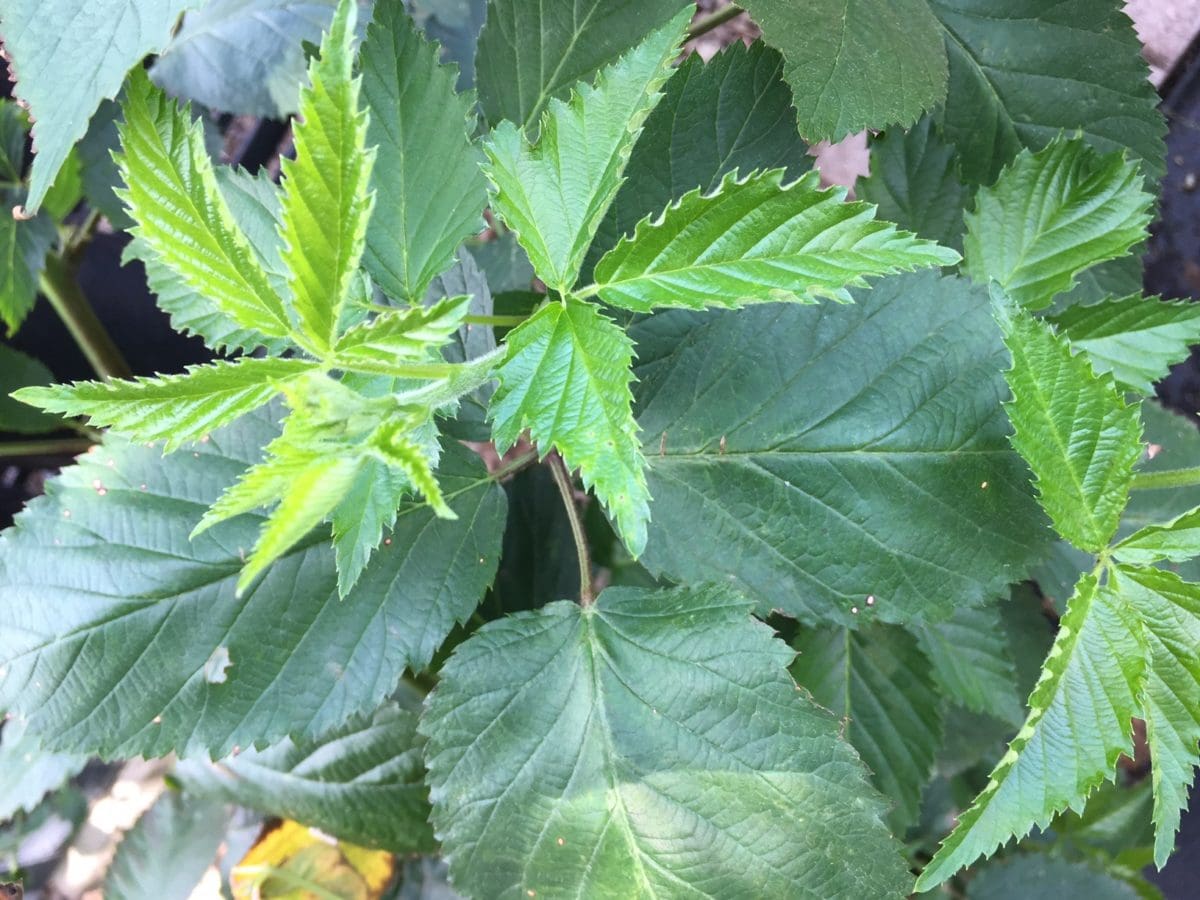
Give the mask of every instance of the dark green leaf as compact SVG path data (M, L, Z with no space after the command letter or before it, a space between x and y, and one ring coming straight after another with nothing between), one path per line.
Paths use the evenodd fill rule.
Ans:
M36 735L28 734L26 719L15 715L0 715L3 724L0 733L0 823L10 820L19 812L32 812L47 793L58 789L83 769L89 759L86 755L63 753L43 750Z
M16 332L33 306L37 296L39 277L44 267L45 259L55 240L57 232L53 221L47 213L41 213L28 220L18 220L8 210L13 204L6 201L19 199L20 193L3 189L0 193L0 257L0 322L4 323L10 336Z
M12 392L25 387L46 385L54 380L50 371L40 362L15 349L0 344L0 432L12 432L28 434L36 434L52 431L61 426L62 422L55 417L47 415L9 396Z
M1140 888L1150 888L1149 884L1138 879L1139 887L1135 888L1124 878L1111 874L1095 862L1070 861L1038 853L1017 855L984 867L970 885L969 900L1114 900L1145 900L1146 895Z

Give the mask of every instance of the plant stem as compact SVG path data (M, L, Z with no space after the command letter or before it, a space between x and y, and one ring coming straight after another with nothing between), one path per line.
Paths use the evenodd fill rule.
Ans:
M535 449L531 449L497 468L490 476L493 480L498 482L516 473L537 461L539 452Z
M708 33L723 24L742 14L744 10L735 3L731 3L719 9L692 24L686 32L686 39L691 40Z
M463 320L466 324L488 325L506 327L513 327L518 326L527 320L528 316L522 315L466 315Z
M40 288L60 317L98 375L104 380L131 377L131 370L80 290L72 270L61 257L52 254L47 257L45 267L39 279Z
M64 439L46 439L0 443L0 458L9 458L13 457L76 454L86 452L95 442L81 438L66 438Z
M595 599L592 589L590 556L585 533L574 494L574 488L562 457L555 451L547 457L547 463L564 502L577 551L580 573L580 604L585 608L591 606Z
M1133 477L1131 488L1137 490L1165 489L1196 486L1200 485L1200 467L1137 473Z

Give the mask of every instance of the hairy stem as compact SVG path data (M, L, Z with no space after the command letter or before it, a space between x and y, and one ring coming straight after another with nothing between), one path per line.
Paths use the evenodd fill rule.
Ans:
M52 254L47 257L45 267L39 279L39 286L98 375L105 380L131 377L131 370L81 291L70 267L61 257Z
M515 457L511 460L499 466L490 476L495 481L499 482L531 465L537 461L539 455L537 449L532 449Z
M1200 467L1137 473L1133 477L1131 488L1137 490L1166 489L1195 486L1200 485Z
M723 24L742 14L744 10L735 3L730 3L693 23L686 32L687 39L691 40L708 33Z
M552 452L547 458L548 465L562 497L567 513L573 538L576 546L580 572L580 602L583 607L591 606L595 599L592 588L591 563L586 537L575 499L574 488L562 457L556 452Z
M85 452L93 445L93 441L82 438L66 438L62 439L46 439L0 443L0 458L8 458L15 457L77 454Z

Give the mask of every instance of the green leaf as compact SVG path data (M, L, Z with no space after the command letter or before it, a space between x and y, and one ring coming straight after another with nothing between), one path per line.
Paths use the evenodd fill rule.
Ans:
M212 0L187 15L151 69L151 78L172 95L193 100L213 109L244 115L283 118L297 111L299 89L305 78L304 42L318 43L332 16L337 0Z
M6 4L0 18L6 53L12 72L20 76L13 93L27 103L32 118L36 152L30 176L30 192L25 207L36 213L76 141L83 137L90 118L103 99L115 97L128 71L149 54L157 52L166 44L176 20L184 10L199 5L197 0L16 0Z
M73 148L69 154L43 201L43 209L55 222L60 223L71 213L83 198L83 187L81 163L77 148Z
M946 142L932 115L922 117L910 130L890 129L870 141L870 176L857 182L856 193L860 199L878 205L878 216L916 234L957 250L961 250L964 225L963 213L970 195L958 177L959 159L953 146Z
M639 350L637 416L645 437L652 516L644 564L656 574L676 581L731 583L757 601L763 613L778 609L805 622L848 625L873 617L894 623L947 618L958 606L977 606L999 596L1040 555L1048 539L1029 487L1026 467L1008 445L1001 374L1005 356L983 292L964 280L928 273L884 279L871 291L856 292L854 305L779 305L701 315L679 311L655 315L632 329Z
M309 85L301 90L299 108L302 122L293 128L296 158L282 160L283 190L280 231L284 246L281 255L288 272L292 298L302 329L315 350L326 351L336 342L341 310L349 295L363 252L373 198L367 189L376 152L366 142L369 115L359 107L361 78L353 75L354 54L353 43L357 12L356 0L340 0L329 30L322 41L320 56L309 63Z
M995 280L1018 305L1034 310L1049 306L1056 295L1070 290L1078 273L1099 262L1119 257L1147 236L1154 196L1140 189L1142 181L1136 163L1125 161L1120 152L1101 156L1080 140L1057 139L1039 153L1022 152L993 186L977 192L975 209L966 215L967 233L964 239L965 271L982 285Z
M62 425L57 419L32 409L27 405L12 398L10 394L19 389L34 386L46 385L53 381L53 375L42 363L8 346L0 345L0 432L12 432L24 434L38 434L53 431Z
M960 607L945 621L916 626L912 629L931 664L933 676L942 692L964 707L975 712L989 714L1018 726L1024 719L1023 696L1018 694L1016 674L1009 649L1009 640L997 604L973 608Z
M1146 738L1152 760L1155 836L1154 862L1161 870L1173 851L1181 813L1188 805L1188 796L1198 759L1198 742L1200 738L1200 663L1195 652L1200 643L1200 586L1184 582L1177 574L1159 569L1117 566L1111 576L1113 587L1133 607L1144 624L1149 653L1141 699L1146 727Z
M1110 371L1121 386L1148 396L1154 393L1153 384L1167 375L1170 366L1188 358L1191 344L1200 343L1200 305L1185 301L1167 301L1156 297L1146 298L1139 293L1119 299L1111 299L1092 305L1074 305L1048 317L1075 349L1085 351L1095 371Z
M1149 565L1163 560L1178 563L1185 562L1200 556L1200 507L1182 514L1166 524L1154 524L1143 527L1124 539L1113 548L1112 555L1123 563Z
M1085 357L1072 354L1070 346L1047 325L1017 310L1005 324L1005 342L1012 354L1013 366L1005 375L1014 397L1006 406L1013 429L1012 443L1032 469L1041 503L1059 534L1081 550L1099 554L1112 539L1127 501L1135 463L1141 454L1141 425L1137 405L1126 405L1109 374L1095 375Z
M8 336L14 335L34 305L37 296L39 278L44 266L46 257L58 235L49 214L41 213L28 220L18 220L4 208L0 208L0 320L6 325ZM19 200L20 194L10 191L1 191L0 202Z
M670 202L699 187L706 195L718 187L727 172L786 168L789 182L811 168L812 160L797 130L791 91L782 76L783 60L778 52L759 41L748 47L737 40L706 63L695 53L688 56L665 83L661 100L647 118L625 170L625 180L600 225L583 268L588 278L600 257L615 246L622 235L631 234L639 221L666 208Z
M488 121L494 125L505 119L526 130L532 130L551 98L565 99L576 82L590 80L595 73L639 44L651 31L667 24L683 5L679 0L565 0L548 8L539 0L489 0L486 21L479 35L475 68L481 105ZM680 36L682 23L673 35Z
M1029 701L1029 716L971 807L958 818L958 824L916 882L918 892L932 889L981 856L988 856L1011 837L1023 837L1034 826L1045 827L1054 815L1069 806L1078 811L1091 791L1112 775L1119 755L1132 752L1132 716L1139 714L1140 683L1145 667L1145 645L1136 615L1123 598L1108 588L1100 588L1092 575L1082 577L1061 621L1059 632Z
M1140 900L1148 896L1141 888L1153 889L1147 882L1135 877L1138 887L1131 885L1127 879L1106 871L1097 861L1068 860L1041 853L1028 853L1013 856L984 867L970 883L970 900L1011 900L1018 897L1024 900Z
M427 744L434 822L456 886L472 895L618 897L721 896L820 898L901 896L910 885L905 865L880 819L884 809L855 754L837 736L836 720L797 690L785 669L793 653L750 617L750 605L719 588L682 588L656 593L610 587L587 609L564 601L487 624L460 647L445 665L419 725Z
M905 632L893 626L873 625L854 632L845 628L805 629L793 644L799 655L790 670L799 685L809 690L816 701L849 723L845 735L861 755L872 776L873 783L896 804L887 819L894 834L902 834L918 819L922 790L931 778L935 756L942 739L942 717L939 695L932 680L930 662Z
M429 361L430 347L435 349L446 343L458 330L469 305L470 297L460 296L439 301L430 306L402 308L381 312L369 321L350 328L338 339L335 351L336 364L342 368L381 374L391 374L410 362Z
M191 452L162 457L158 448L113 445L87 456L48 484L48 495L32 502L0 540L0 641L6 649L0 675L0 707L22 713L51 749L99 752L102 756L227 755L231 749L323 734L356 714L368 713L392 693L404 669L422 670L456 623L468 619L495 573L505 515L505 499L474 454L454 443L447 448L438 473L457 521L438 520L426 504L404 503L388 546L377 553L352 591L339 602L333 556L326 533L314 532L276 563L243 599L236 598L237 577L263 523L256 513L225 523L190 541L188 531L225 488L259 458L278 428L271 407L247 415Z
M378 201L368 228L365 265L384 292L397 300L419 303L432 280L454 262L454 252L466 237L483 228L482 211L487 202L486 182L479 167L482 156L469 137L474 124L473 96L455 94L456 68L438 64L437 47L422 39L400 3L379 4L362 50L363 96L371 117L367 142L379 149L371 183Z
M230 812L223 804L205 802L167 790L121 840L105 879L104 896L119 900L187 900L217 856L219 847L224 840Z
M133 224L116 193L120 185L120 175L116 160L111 155L121 147L118 126L123 98L120 94L117 101L103 100L92 117L87 132L75 147L80 160L85 198L91 207L98 210L108 219L114 230L128 230Z
M728 308L776 301L813 302L821 296L849 303L848 286L865 287L865 276L890 274L932 265L954 265L960 258L955 252L899 231L889 223L874 221L874 208L864 203L845 202L845 188L819 190L819 175L814 171L783 188L783 170L774 170L738 178L736 173L729 173L713 193L705 195L697 188L666 209L658 218L642 220L632 238L626 237L596 264L594 287L583 289L609 304L641 312L662 307L700 309L710 305Z
M0 715L3 725L0 734L0 823L7 822L20 812L32 812L49 792L59 789L83 769L89 759L86 755L51 752L43 749L37 736L28 732L26 719L13 715Z
M188 790L272 815L290 819L361 846L378 847L400 853L428 852L436 847L427 819L429 812L421 742L416 732L417 715L388 702L371 716L358 718L315 740L299 741L287 739L262 751L247 750L212 764L197 760L180 763L175 771Z
M384 536L383 531L394 524L401 502L412 490L412 485L400 471L376 459L370 458L364 460L356 476L332 514L333 542L337 567L339 596L344 597L358 580Z
M941 117L944 134L959 150L964 181L971 184L990 184L1023 147L1039 151L1061 133L1082 133L1084 141L1102 153L1126 149L1141 162L1151 184L1165 174L1165 121L1158 109L1159 97L1150 82L1141 42L1120 4L1098 4L1093 0L1061 0L1052 4L1036 0L926 0L944 27L950 74L948 94Z
M507 120L496 127L483 147L489 161L484 170L491 183L492 208L517 235L538 274L547 286L564 294L574 285L589 244L620 186L623 171L633 145L670 72L669 63L676 56L688 14L682 12L614 64L600 72L594 85L580 83L566 102L555 99L547 105L537 143L532 145L521 128Z
M926 0L822 0L799 4L783 0L748 0L743 5L762 29L765 40L781 50L786 61L785 74L794 92L801 133L810 140L838 140L853 132L895 124L907 125L941 102L946 95L947 65L939 26Z
M245 358L232 362L219 361L209 365L188 367L186 374L101 382L97 381L24 388L13 395L20 401L63 416L88 416L95 427L111 427L130 440L142 442L164 441L164 452L172 452L184 444L203 439L210 432L269 402L280 390L282 384L312 370L313 363L299 359Z
M544 455L552 448L558 449L570 469L579 468L583 481L609 509L630 552L638 556L645 547L649 510L643 457L632 412L630 387L633 346L625 332L591 305L569 299L564 303L551 302L509 334L507 355L498 372L500 382L490 409L497 449L502 453L514 444L526 428Z
M240 326L274 338L288 335L291 323L281 301L246 237L241 233L219 189L199 123L192 123L187 108L181 109L150 83L143 70L135 70L126 88L121 131L122 153L117 162L127 188L120 194L137 226L132 232L160 263Z

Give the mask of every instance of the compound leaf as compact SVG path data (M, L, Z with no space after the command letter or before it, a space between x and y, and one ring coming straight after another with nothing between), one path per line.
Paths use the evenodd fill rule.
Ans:
M164 452L171 452L184 444L199 440L214 430L263 405L279 392L281 383L311 370L313 363L298 359L244 358L233 362L219 361L209 365L189 367L186 374L101 382L96 381L23 388L14 395L23 402L63 416L88 416L95 427L111 427L127 439L140 442L164 441Z
M301 740L330 731L355 714L369 713L393 692L404 669L422 670L455 624L468 619L495 573L505 515L505 498L474 455L457 444L448 445L438 472L457 520L440 520L423 502L402 504L388 546L377 552L354 588L340 602L328 534L316 530L283 556L241 600L235 583L264 520L258 513L236 518L189 541L191 527L227 486L258 459L278 429L276 408L268 407L245 416L190 452L163 457L156 447L112 445L89 454L49 483L46 496L33 501L0 540L0 639L7 650L0 672L0 707L22 714L50 749L98 753L103 756L228 755L234 747L261 746L291 735Z
M801 4L784 0L748 0L743 5L762 29L765 39L784 53L786 77L793 89L801 133L810 140L838 140L853 132L895 124L907 125L941 102L947 91L947 60L937 19L931 14L927 0L818 0Z
M623 169L647 115L651 111L670 72L669 64L676 55L688 13L680 13L622 58L599 73L594 85L579 84L568 101L552 100L543 115L539 139L532 145L520 127L508 120L497 126L483 146L489 160L484 171L491 183L492 208L518 236L537 273L547 285L563 294L574 285L590 242L620 186Z
M432 280L454 262L455 250L466 237L482 228L482 211L487 202L486 183L479 166L482 157L468 135L474 119L472 97L455 93L456 69L438 64L437 48L423 39L399 2L378 4L362 50L363 97L370 115L368 143L378 148L371 184L378 200L367 231L364 264L385 293L397 300L419 304Z
M197 760L182 762L175 771L189 791L299 822L360 846L385 848L401 854L435 850L432 832L427 822L429 812L421 742L416 732L417 715L390 701L370 716L359 717L314 741L286 739L262 751L248 750L214 763Z
M489 896L615 896L637 898L686 895L818 898L904 895L910 883L905 865L881 821L883 807L854 752L838 738L836 720L796 689L785 669L793 653L750 617L751 605L719 588L683 588L657 593L610 587L587 609L565 601L489 623L464 643L445 665L419 725L427 743L434 825L459 890Z
M27 103L34 125L35 151L26 206L30 212L36 212L76 142L85 135L89 120L103 99L116 97L127 72L149 54L159 51L167 42L175 22L184 10L199 5L200 0L17 0L6 4L0 19L6 57L17 80L15 94Z
M1012 354L1013 366L1005 375L1014 397L1006 406L1013 429L1012 443L1032 469L1041 503L1059 534L1081 550L1098 554L1112 539L1127 501L1134 466L1141 452L1139 407L1126 404L1108 374L1096 376L1084 356L1072 354L1069 344L1046 324L1018 310L1007 319L1005 341Z
M482 110L492 126L504 119L532 133L549 100L566 98L575 82L589 80L598 71L631 50L654 29L664 26L681 10L681 0L563 0L550 6L539 0L489 0L485 25L479 34L475 68Z
M875 617L893 623L947 618L957 606L976 606L995 598L1039 559L1049 536L1028 485L1027 469L1007 441L1008 423L1002 411L1004 350L983 293L965 280L928 273L887 278L869 291L856 292L854 305L776 305L702 314L674 310L651 317L631 330L638 347L637 419L645 435L652 518L644 563L653 573L679 581L731 583L758 602L761 613L777 609L806 622L847 625Z
M1154 197L1140 188L1142 181L1136 163L1126 161L1120 152L1101 156L1082 141L1058 139L1037 153L1022 152L993 185L977 192L975 209L966 215L967 231L964 241L965 271L982 284L995 280L1019 306L1036 310L1050 305L1056 295L1072 289L1077 273L1095 264L1124 255L1133 245L1146 238Z
M848 629L805 629L793 644L799 654L790 669L798 684L810 691L817 702L848 722L846 735L872 773L874 784L896 804L888 820L894 834L903 834L919 817L922 789L931 777L942 734L941 700L932 680L929 661L906 632L894 626L873 625L854 632Z
M849 303L848 286L866 286L865 276L888 274L927 266L956 264L959 254L875 220L873 206L845 201L845 189L819 190L819 175L814 171L783 188L783 169L739 177L731 172L710 195L695 189L667 208L659 217L645 220L595 265L596 284L588 289L608 304L642 312L658 307L703 308L708 305L728 308L775 301L813 302L821 296Z
M549 303L508 335L508 353L498 372L499 386L492 399L490 411L497 448L503 453L526 428L543 453L558 448L569 468L579 468L583 481L609 509L629 550L636 556L644 549L649 515L644 461L631 408L631 392L633 345L623 330L599 312L593 305L569 299L566 303Z
M1154 863L1161 869L1174 849L1182 809L1187 809L1189 790L1193 780L1200 738L1200 662L1195 651L1200 644L1200 585L1187 583L1171 571L1118 565L1111 576L1114 587L1136 611L1144 626L1149 653L1142 698L1147 743L1151 754L1155 833Z
M1095 370L1111 372L1118 383L1125 388L1151 397L1154 393L1154 383L1167 375L1171 365L1187 359L1192 345L1200 342L1200 304L1143 297L1140 293L1089 305L1072 305L1048 317L1060 333L1067 338L1075 349L1085 351Z
M288 271L292 298L304 333L314 349L325 352L335 343L342 307L349 295L363 251L373 198L367 190L376 151L366 146L368 114L359 108L361 77L353 76L356 0L341 0L322 44L319 57L309 63L309 85L301 90L299 107L302 121L293 128L296 158L282 160L283 188L280 231L283 241L282 259Z
M1138 698L1145 665L1145 644L1136 615L1119 593L1099 587L1094 576L1086 575L1078 583L1038 682L1030 698L1028 718L993 771L989 781L918 879L917 891L930 890L981 856L988 856L1011 837L1023 837L1034 826L1045 827L1055 814L1069 806L1079 811L1090 792L1113 774L1118 756L1132 750L1132 717L1139 712Z
M118 166L127 188L120 194L137 225L131 232L148 251L194 291L202 295L238 325L270 337L286 337L291 327L285 308L245 235L239 229L218 186L199 122L192 123L187 109L181 109L150 82L143 70L135 70L128 81L123 105L124 121L119 128L122 145Z

